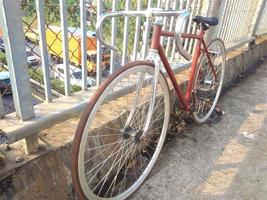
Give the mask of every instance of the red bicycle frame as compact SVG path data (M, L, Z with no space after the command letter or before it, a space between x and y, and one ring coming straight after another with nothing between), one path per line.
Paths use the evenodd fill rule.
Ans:
M176 80L173 70L172 70L167 58L162 47L160 43L160 37L163 36L170 37L174 37L175 33L176 32L167 31L163 31L162 28L162 24L155 24L154 27L153 37L152 38L151 49L157 50L164 66L171 81L184 109L188 111L190 110L190 100L196 72L196 69L201 52L202 50L206 53L209 63L215 78L215 80L217 79L215 70L210 57L208 50L208 48L204 40L205 32L205 31L202 27L199 31L198 34L189 34L185 33L181 34L182 38L195 39L197 40L197 45L196 43L194 54L192 59L192 63L190 72L189 79L185 95L183 93ZM203 49L201 48L202 46L203 44Z

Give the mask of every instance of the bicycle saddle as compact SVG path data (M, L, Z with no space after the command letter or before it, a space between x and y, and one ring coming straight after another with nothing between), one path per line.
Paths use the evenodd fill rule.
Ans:
M207 17L199 16L195 16L194 18L193 16L193 21L197 23L197 24L201 24L202 23L206 24L210 26L214 26L218 25L219 21L217 17Z

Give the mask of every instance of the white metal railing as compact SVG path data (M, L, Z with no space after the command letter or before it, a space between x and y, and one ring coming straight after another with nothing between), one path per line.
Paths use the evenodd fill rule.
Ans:
M266 0L263 2L265 2L265 6L262 7L264 7L262 12L262 16L260 20L259 21L259 27L257 31L257 34L266 34L267 32L267 5Z
M32 119L30 123L31 127L30 132L24 128L25 135L28 136L68 118L71 114L71 110L81 110L88 99L79 104L79 100L73 101L73 105L68 104L65 108L57 108L57 114L47 111L40 113L46 105L58 106L60 101L54 102L52 96L50 67L50 62L47 43L46 32L45 6L44 1L40 0L35 1L38 23L38 31L40 55L42 62L43 85L45 93L45 101L49 104L41 105L38 108L33 106L25 53L24 36L22 21L23 15L19 4L17 0L0 0L0 24L4 32L4 37L9 70L11 77L11 81L14 103L17 117L22 120ZM124 5L121 1L115 0L96 0L96 7L96 16L99 21L100 15L108 11L129 10L145 10L151 8L160 8L166 10L178 10L187 9L191 12L188 22L182 31L196 33L197 29L197 25L191 22L194 15L214 15L219 17L220 23L216 28L211 29L208 39L215 37L219 37L224 40L229 49L248 43L255 40L256 35L267 33L267 5L266 0L189 0L156 0L126 0ZM120 52L110 51L110 73L112 73L119 67L125 63L135 60L145 58L148 49L151 30L151 23L149 18L138 16L134 18L129 16L122 18L111 18L107 25L110 29L103 33L107 40L113 45L119 43ZM67 12L66 0L59 0L60 4L54 9L58 9L60 13L60 23L62 35L64 74L64 80L65 96L78 97L71 94L70 85L69 63L70 64L69 52ZM87 87L87 29L93 26L87 22L89 10L87 5L89 1L81 0L79 4L80 6L81 48L82 92L78 94L89 93L91 89ZM185 63L180 58L179 53L175 51L175 42L170 38L162 38L160 42L164 43L166 53L172 62ZM97 85L101 84L103 78L101 68L101 63L103 55L103 46L97 41L97 68L95 77ZM173 17L164 17L164 30L174 30L177 18ZM184 40L184 46L188 52L193 52L194 40ZM0 94L0 116L4 117L5 113L2 103L2 98ZM15 135L11 141L13 142L25 136L18 136L19 131L13 131ZM20 121L19 129L25 126ZM8 118L0 121L3 125ZM31 126L37 121L36 126ZM186 62L184 66L189 66Z

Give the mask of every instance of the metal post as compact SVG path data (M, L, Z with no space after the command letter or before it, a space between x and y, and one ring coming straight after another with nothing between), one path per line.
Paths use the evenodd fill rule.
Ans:
M218 17L218 18L220 17L220 13L223 13L221 12L222 6L221 8L222 4L222 0L211 0L209 4L208 13L207 13L209 17ZM209 41L210 41L215 37L217 36L216 31L218 27L211 27L206 36L206 40ZM222 21L218 22L221 23L222 23Z
M138 48L140 36L141 28L141 18L139 15L137 18L136 16L135 32L134 43L133 50L133 54L132 58L134 58L130 61L134 61L137 60ZM140 11L142 8L142 4L141 0L138 0L137 3L137 11Z
M39 27L39 36L40 40L39 41L39 45L41 53L42 63L42 67L44 78L44 86L46 101L49 102L52 100L52 96L50 79L49 68L49 60L47 47L46 40L45 18L44 13L44 1L42 0L36 0L36 5L37 15Z
M99 86L101 82L101 78L102 74L101 70L102 54L102 46L99 40L97 40L97 58L96 75L96 82L97 86ZM101 20L100 19L100 17L102 13L102 9L103 5L101 4L103 4L102 0L98 0L97 3L97 21Z
M148 44L149 37L151 25L150 26L150 22L149 18L147 18L145 24L145 29L143 33L143 39L142 54L142 59L145 59L147 54ZM152 0L148 0L147 7L147 9L150 9L151 8ZM160 2L159 0L158 2Z
M70 87L70 82L69 63L69 53L68 36L67 17L67 7L66 0L60 0L60 11L61 23L62 33L63 51L63 62L65 67L64 68L64 76L65 94L67 96L69 96L71 92Z
M129 31L128 33L129 25L129 17L125 17L124 22L124 32L123 45L122 60L122 65L126 65L125 64L127 61L127 57L128 43ZM128 11L130 6L130 0L126 0L125 5L125 11Z
M20 0L0 0L0 24L3 29L7 60L9 73L10 73L11 84L13 96L17 117L23 120L30 119L34 117L34 113L32 97L29 77L28 70L28 66L26 58L25 38L24 35L22 23L22 12L20 8Z
M112 19L112 23L111 28L112 26L111 35L111 44L114 46L116 46L117 25L117 21L116 17L113 17ZM111 50L110 68L110 74L111 74L115 71L115 67L116 53L115 51ZM118 0L113 0L112 11L115 12L118 8Z
M267 0L262 0L262 2L259 2L259 7L258 11L257 11L254 19L254 23L252 24L254 24L251 34L251 36L256 36L256 34L258 30L259 25L262 17L264 13L265 12L263 12L266 5Z
M83 90L87 90L87 38L86 21L86 1L84 0L80 0L80 17L81 35L81 54L82 58L81 62L82 74L82 88Z

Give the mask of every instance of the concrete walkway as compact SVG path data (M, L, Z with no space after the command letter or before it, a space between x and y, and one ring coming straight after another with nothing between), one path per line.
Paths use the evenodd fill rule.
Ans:
M194 125L187 130L184 137L177 137L170 141L164 148L157 163L149 177L136 193L130 198L136 200L147 200L208 199L220 200L221 199L233 200L235 199L250 200L254 199L261 200L267 199L267 59L257 69L255 74L243 79L222 97L220 104L225 113L221 121L212 124Z

